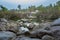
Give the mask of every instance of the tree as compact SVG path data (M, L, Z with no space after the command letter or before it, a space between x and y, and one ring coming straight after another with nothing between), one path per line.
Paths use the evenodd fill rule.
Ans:
M59 6L60 6L60 2L59 0L56 4Z
M0 5L1 10L3 11L7 11L8 9L2 5Z
M21 10L21 5L18 5L18 9Z

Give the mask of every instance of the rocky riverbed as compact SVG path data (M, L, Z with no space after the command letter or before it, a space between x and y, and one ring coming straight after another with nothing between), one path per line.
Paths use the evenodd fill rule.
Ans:
M0 40L60 40L60 18L55 20L56 21L44 23L24 23L21 21L22 22L17 21L13 21L9 20L9 21L3 18L1 18L0 21ZM27 24L28 24L28 25L27 26Z

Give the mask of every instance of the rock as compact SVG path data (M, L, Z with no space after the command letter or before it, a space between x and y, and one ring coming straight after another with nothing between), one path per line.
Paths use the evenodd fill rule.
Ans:
M18 27L17 23L13 22L10 22L10 20L7 24L6 29L7 31L11 31L16 32L18 31Z
M21 22L21 20L17 20L16 22Z
M35 22L33 24L37 26L40 24Z
M47 35L44 35L42 38L42 40L55 40L55 38L51 36Z
M26 22L26 23L23 24L26 25L28 28L31 23Z
M20 27L19 31L21 31L24 33L25 32L29 31L29 29L28 28ZM21 29L22 30L20 30L20 29Z
M46 29L42 30L38 30L31 32L32 36L33 38L33 36L36 37L41 38L45 35L49 35L59 39L60 37L60 26L53 26L55 27L50 27L50 30L44 30Z
M5 22L0 22L0 30L5 31L6 30L6 26L7 26Z
M16 22L12 21L10 21L6 22L2 20L2 22L0 22L0 30L4 31L9 30L16 32L17 32L18 28L18 26Z
M28 28L20 27L19 26L19 30L17 34L23 34L30 31L29 30Z
M50 27L51 23L52 22L48 22L46 23L40 23L40 25L36 26L34 26L33 30L44 29L47 27Z
M51 35L51 32L46 30L40 29L39 30L33 31L29 34L31 34L30 37L41 38L45 35L48 34L46 35Z
M57 39L58 40L59 39L60 40L60 18L56 20L50 24L46 23L41 24L40 26L44 27L43 28L35 30L31 32L31 37L35 37L38 38L36 37L41 38L45 35L48 35L53 37ZM42 29L42 30L41 31L41 29Z
M4 18L0 18L0 22L9 22Z
M41 40L36 38L35 38L23 37L22 38L18 38L15 40Z
M46 22L48 23L42 23L41 22L40 27L44 28L49 27L51 26L51 22Z
M32 30L34 26L34 24L32 23L27 22L23 24L25 25L24 26L28 28L30 30Z
M31 31L32 31L35 26L32 22L27 28Z
M11 40L15 37L17 36L14 34L14 33L6 31L0 31L0 40Z
M42 29L31 32L31 37L35 37L38 38L36 37L41 38L45 35L48 35L53 37L57 39L55 40L60 40L60 26L53 26L48 28L50 29L48 30L43 29L41 30Z
M55 38L60 38L60 26L55 26L51 27L51 30L50 30L52 34Z
M54 26L60 26L60 18L59 18L55 20L54 20L51 25Z
M50 31L52 29L49 27L45 27L44 30Z
M33 30L36 30L40 28L39 23L34 22L33 25Z

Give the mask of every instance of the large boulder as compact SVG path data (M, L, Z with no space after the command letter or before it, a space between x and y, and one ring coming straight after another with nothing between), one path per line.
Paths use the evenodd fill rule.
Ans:
M60 18L57 19L52 22L52 26L60 26Z
M60 40L60 18L58 18L58 19L54 21L50 24L46 23L41 24L42 28L43 27L42 31L41 29L37 29L37 30L31 32L31 37L35 37L41 38L45 35L48 35L53 37L57 39L54 40ZM32 36L32 35L33 35L34 36Z
M16 38L16 40L41 40L36 38L35 38L23 37L21 38Z
M39 38L41 39L44 35L52 35L51 32L52 31L48 31L43 29L39 29L34 31L33 31L29 34L31 34L30 37Z
M51 27L51 30L50 30L52 34L54 37L59 39L60 40L60 26L55 26Z
M42 40L55 40L55 38L51 36L47 35L46 35L42 37Z
M14 34L14 33L6 31L0 31L0 40L11 40L15 37L17 36Z

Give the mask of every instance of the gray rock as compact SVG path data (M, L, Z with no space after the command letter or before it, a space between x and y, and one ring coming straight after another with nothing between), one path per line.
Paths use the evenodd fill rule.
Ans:
M60 26L55 26L51 27L51 30L50 30L53 36L59 38L60 38Z
M0 30L5 31L6 29L6 23L4 22L0 22Z
M26 32L29 32L29 29L28 28L20 27L19 26L19 30L18 34L22 34Z
M4 18L0 18L0 22L9 22Z
M48 34L46 35L51 35L51 31L44 30L42 29L38 29L40 30L33 31L29 34L32 34L30 36L32 37L41 38L45 35Z
M33 35L34 35L34 37L42 38L44 35L48 35L52 36L58 40L59 38L60 40L60 18L58 18L58 19L51 23L51 25L49 24L45 24L45 22L42 26L41 24L42 28L44 25L44 27L41 31L41 29L36 30L30 33ZM32 35L31 37L33 37Z
M53 26L48 28L50 28L50 30L44 30L46 29L38 30L31 32L32 36L30 37L36 37L37 39L37 37L40 38L41 38L45 35L49 35L55 37L53 38L57 38L54 40L60 40L60 26Z
M0 31L0 40L11 40L15 37L17 36L14 34L14 33L6 31Z
M10 21L5 25L8 25L4 28L6 28L6 30L15 32L15 34L18 30L18 26L16 22L14 21Z
M60 26L60 18L57 19L52 22L52 26Z
M22 38L18 38L15 40L41 40L36 38L35 38L23 37Z
M55 40L55 38L51 36L47 35L46 35L42 37L42 40Z

